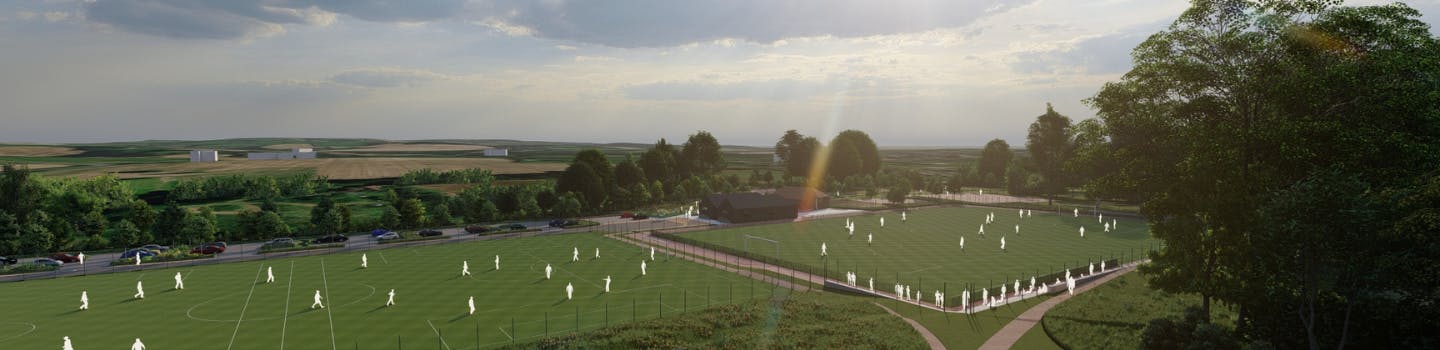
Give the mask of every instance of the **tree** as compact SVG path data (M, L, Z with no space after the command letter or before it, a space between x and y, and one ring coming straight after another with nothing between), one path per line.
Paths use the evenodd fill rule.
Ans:
M141 232L139 228L128 220L122 219L113 226L111 233L110 241L113 245L121 247L129 247L137 245L141 242Z
M1000 139L995 139L988 142L982 152L978 164L978 170L982 178L986 178L986 176L993 176L994 179L1005 179L1008 167L1013 159L1013 154L1007 142ZM985 186L995 187L1001 185L998 182L985 184Z
M352 231L353 225L353 215L352 211L349 206L339 206L340 220L340 228L339 232L348 232Z
M314 234L323 235L335 234L344 232L347 220L341 212L336 209L335 203L330 196L324 196L311 210L310 216L311 229Z
M165 244L173 244L179 242L184 220L188 213L185 209L181 208L177 203L170 202L160 213L153 230L155 239Z
M410 198L401 201L399 206L396 209L399 215L399 227L406 228L418 228L426 225L426 210L422 201L416 198Z
M886 198L889 202L897 204L903 204L912 190L912 186L908 180L899 180L901 181L891 188Z
M811 137L804 137L796 144L788 148L791 155L786 159L785 168L785 176L805 177L809 176L813 162L822 146L818 139Z
M1092 183L1103 191L1130 193L1145 199L1140 212L1150 219L1152 234L1166 243L1143 268L1151 285L1168 292L1200 294L1205 318L1212 299L1239 306L1238 330L1247 339L1261 339L1279 348L1362 347L1427 347L1440 341L1430 330L1440 313L1433 290L1440 289L1440 281L1413 273L1436 270L1437 241L1414 229L1434 225L1434 203L1415 205L1435 188L1433 166L1440 163L1440 98L1440 59L1440 44L1414 10L1400 4L1360 7L1332 7L1328 1L1263 2L1201 1L1191 7L1166 30L1151 36L1133 52L1135 68L1088 100L1109 130L1111 158L1124 161Z
M0 172L0 212L9 213L14 216L17 224L23 226L33 222L32 213L37 210L40 202L44 195L44 191L32 178L32 171L27 167L7 163L3 165L3 172Z
M401 229L401 215L395 207L387 205L383 208L378 222L381 228L394 229Z
M1128 199L1138 199L1128 193L1106 192L1101 191L1118 187L1099 183L1108 179L1105 175L1119 166L1119 160L1114 158L1114 152L1109 141L1109 131L1101 119L1086 119L1074 125L1073 130L1073 156L1064 167L1065 171L1074 175L1073 180L1083 185L1086 192L1091 198L1112 197L1124 197Z
M439 226L448 226L454 223L448 204L442 202L435 205L430 211L430 217L429 219L430 225Z
M261 211L279 213L280 209L279 204L272 198L267 198L263 199L259 207Z
M1046 113L1041 115L1029 127L1026 146L1038 173L1044 178L1044 182L1037 190L1049 199L1049 203L1053 205L1054 196L1065 192L1068 182L1063 167L1071 156L1073 147L1071 141L1071 119L1054 111L1053 107L1047 103Z
M706 131L699 131L695 134L691 135L682 146L681 153L681 176L707 176L715 174L725 169L726 165L718 140Z
M615 184L615 172L614 167L602 151L595 149L586 149L578 152L571 163L582 163L587 164L600 180L604 188L608 188Z
M655 145L641 155L638 165L642 168L647 179L661 182L662 183L670 183L678 177L678 160L680 157L679 151L675 149L673 145L668 144L664 138L661 138Z
M607 188L604 182L588 163L581 162L573 162L561 175L556 187L556 191L562 193L572 192L584 198L587 208L599 210L607 200Z
M626 159L615 166L616 185L624 188L628 188L636 184L648 183L645 173L636 163L631 156L627 155Z
M292 231L290 226L276 213L265 211L247 210L240 213L238 218L241 235L246 237L258 239L266 239L290 235Z
M774 147L774 155L779 158L782 162L787 162L791 159L792 151L798 147L804 138L796 129L791 129L786 131L776 143Z
M830 157L828 175L838 179L844 179L853 175L857 175L862 173L865 167L863 157L854 144L848 139L838 138L830 144Z
M840 133L834 138L830 144L832 148L841 143L847 143L854 147L860 158L861 167L858 173L863 174L875 174L879 173L882 161L875 143L865 132L857 130L845 130Z
M130 202L128 220L132 222L142 232L150 232L158 219L158 212L146 202L137 199Z
M215 239L216 229L215 224L203 216L196 214L191 214L182 219L181 229L179 233L179 241L190 244L212 241Z
M578 217L583 211L582 205L579 200L573 192L566 192L560 196L559 200L556 204L554 208L552 208L552 212L556 217L565 218Z

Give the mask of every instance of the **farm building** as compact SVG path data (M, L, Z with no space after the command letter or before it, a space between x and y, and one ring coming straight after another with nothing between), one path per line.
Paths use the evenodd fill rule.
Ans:
M218 152L215 150L191 150L189 156L189 162L218 162Z
M715 194L707 196L701 201L700 212L703 217L734 223L740 223L788 219L793 219L797 217L796 203L783 197L750 192Z
M826 209L830 207L830 199L828 195L821 191L812 188L804 187L785 187L774 190L771 194L788 200L795 204L799 211L808 211L822 209Z
M257 152L247 153L247 160L278 160L301 159L315 159L317 154L312 148L292 148L290 152Z
M508 149L502 148L490 148L483 151L483 155L487 157L505 157L509 156Z

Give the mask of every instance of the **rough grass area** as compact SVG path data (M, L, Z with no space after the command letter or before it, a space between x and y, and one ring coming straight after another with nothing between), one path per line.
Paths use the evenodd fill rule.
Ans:
M916 349L927 346L915 330L862 298L822 298L813 293L769 300L758 300L711 308L673 318L635 323L546 339L538 342L508 346L507 349L765 349Z
M1187 306L1199 306L1200 300L1199 296L1170 294L1148 288L1145 284L1145 276L1138 272L1132 272L1070 299L1049 311L1043 319L1042 324L1056 343L1070 349L1135 349L1140 347L1141 336L1145 327L1151 319L1166 317L1180 317ZM1212 304L1212 321L1227 328L1233 328L1237 315L1233 310L1217 304Z
M326 158L302 160L238 160L226 159L218 162L192 163L177 160L167 164L131 164L108 166L94 166L77 169L66 169L47 174L59 176L75 176L86 177L112 173L123 179L204 175L239 173L282 173L313 169L317 175L324 176L332 180L347 180L393 178L413 170L429 168L439 171L479 168L490 170L496 174L527 174L563 170L565 163L518 163L507 159L485 158L372 157L362 158Z

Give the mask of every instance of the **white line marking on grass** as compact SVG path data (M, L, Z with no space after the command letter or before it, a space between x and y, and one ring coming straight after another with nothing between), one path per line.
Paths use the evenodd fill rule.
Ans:
M905 274L912 274L920 272L934 269L944 267L941 265L934 265L932 266L912 271L906 272L903 273Z
M231 338L227 346L227 350L233 348L233 343L238 333L238 331L242 323L245 312L248 308L248 304L253 296L253 291L262 270L264 270L264 266L262 263L258 268L255 276L252 281L247 297L240 314L236 321L236 325Z
M434 323L430 320L426 320L427 324L429 324L432 329L440 340L442 345L447 349L450 349L450 347L446 341L443 338L438 330L433 324Z
M31 333L38 329L38 326L32 323L22 322L7 322L3 324L15 324L26 325L30 326L30 330L20 333L20 334L4 338L0 338L0 342L6 341L17 338L22 337Z
M388 265L388 261L383 254L384 253L377 250L377 255L379 255L381 257L382 261L384 264Z
M333 319L333 315L331 311L329 311L333 308L324 308L327 312L327 318L329 319L330 329L330 333L332 341L332 350L335 350L337 346L335 341L334 332ZM330 300L330 296L328 292L328 279L325 272L325 261L322 256L322 280L325 291L325 298Z
M555 269L565 273L582 281L598 288L603 288L603 286L597 283L584 278L576 274L556 265L551 264ZM532 254L526 251L526 255L536 259L549 264L549 262Z
M294 261L292 259L290 267L290 272L287 278L287 289L284 313L282 316L282 334L280 342L280 349L283 350L285 341L286 329L288 325L288 308L290 301L290 297L293 284Z
M514 337L504 330L503 327L497 326L497 327L502 333L503 334L512 341L514 341Z

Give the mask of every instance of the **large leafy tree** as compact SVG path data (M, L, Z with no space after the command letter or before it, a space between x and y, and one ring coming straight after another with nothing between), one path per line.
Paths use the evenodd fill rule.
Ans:
M1332 1L1227 1L1198 1L1166 30L1153 35L1133 51L1136 66L1119 81L1108 84L1090 101L1109 130L1114 170L1091 182L1110 192L1128 192L1146 200L1140 209L1150 220L1152 233L1166 243L1146 267L1152 286L1172 292L1201 294L1205 316L1212 298L1240 306L1240 332L1283 348L1359 345L1363 348L1391 346L1430 347L1440 342L1428 321L1440 316L1440 281L1417 271L1435 271L1437 242L1422 230L1435 227L1433 202L1434 164L1440 164L1440 53L1440 44L1414 10L1404 6L1334 7Z
M581 197L583 202L589 209L600 209L607 199L607 188L597 173L588 163L580 162L574 162L567 167L557 182L556 189L558 193L574 193Z
M678 163L680 156L679 151L672 145L662 138L653 146L641 155L638 164L644 172L647 179L660 182L668 186L678 178Z
M699 176L704 177L715 174L725 169L726 165L718 140L712 135L705 131L700 131L690 136L681 148L681 176Z
M1013 154L1007 142L1001 139L995 139L988 142L985 146L980 156L978 168L979 174L981 178L987 180L986 186L998 186L1001 181L1005 180L1007 167L1013 158Z
M878 173L881 167L882 161L877 147L875 143L865 132L851 129L840 132L830 143L831 147L835 147L839 144L846 143L852 146L860 157L861 165L857 174L863 174L874 175ZM832 174L838 178L846 177ZM832 155L835 153L832 149Z
M648 183L644 172L628 154L626 158L615 166L616 186L623 188L629 188L637 184L643 184Z
M1038 117L1029 127L1026 146L1037 172L1043 177L1042 182L1037 190L1048 198L1052 204L1054 196L1065 192L1069 181L1063 167L1072 155L1071 128L1071 119L1056 112L1051 105L1047 103L1046 112Z

